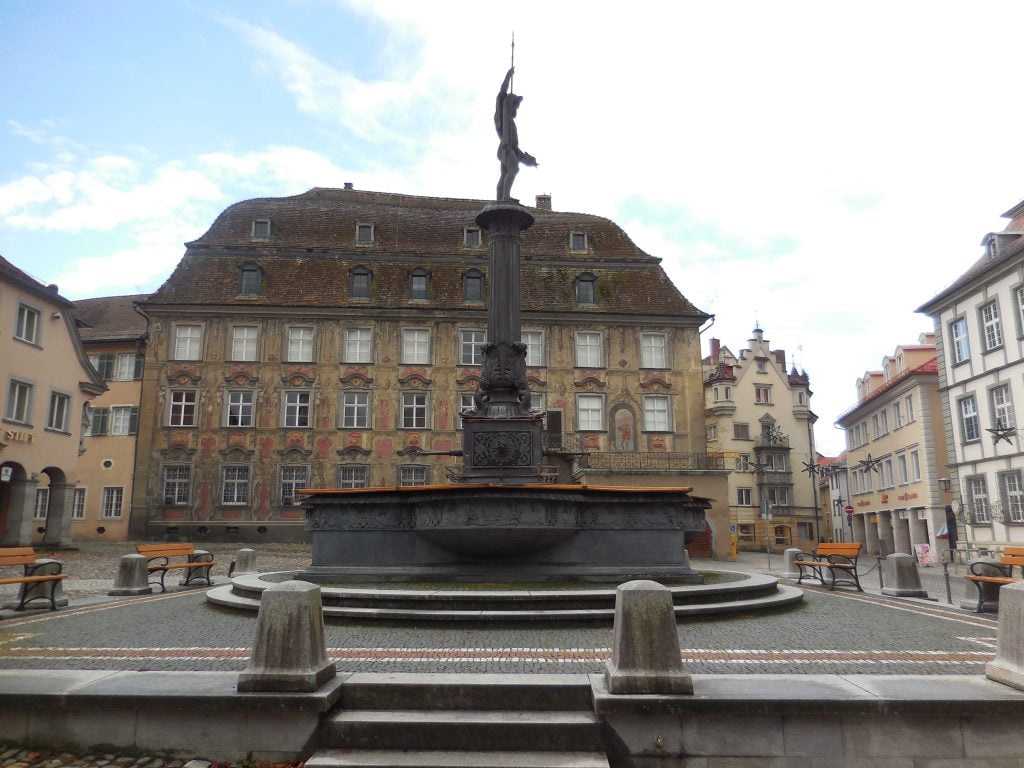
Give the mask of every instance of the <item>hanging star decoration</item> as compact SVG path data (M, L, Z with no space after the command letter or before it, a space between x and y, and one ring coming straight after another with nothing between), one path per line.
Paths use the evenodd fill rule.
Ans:
M846 500L842 496L838 496L833 503L837 510L837 511L841 511L845 508Z
M862 468L869 471L873 470L877 473L880 473L880 467L881 461L872 457L870 453L869 453L866 458L861 460L859 464Z
M993 445L998 444L1001 440L1005 440L1012 445L1011 437L1016 434L1016 429L1011 426L1004 426L1001 419L997 419L995 428L986 429L993 437Z
M765 463L757 461L753 461L749 463L750 470L749 470L752 474L756 474L760 476L764 476L766 470L768 465Z
M812 460L811 461L802 461L804 467L803 471L807 473L809 477L813 478L819 475L824 475L824 468L820 466Z
M776 425L770 425L765 434L766 441L771 444L779 444L784 442L785 437L781 429Z

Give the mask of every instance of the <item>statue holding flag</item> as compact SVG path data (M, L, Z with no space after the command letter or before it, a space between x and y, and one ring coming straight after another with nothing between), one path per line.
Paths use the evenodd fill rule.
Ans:
M537 160L530 154L521 150L519 146L517 130L514 122L522 97L511 92L511 86L514 70L514 66L507 72L496 100L495 123L500 140L497 155L501 165L501 174L497 187L497 201L511 200L511 188L519 169L520 163L533 167L538 165Z

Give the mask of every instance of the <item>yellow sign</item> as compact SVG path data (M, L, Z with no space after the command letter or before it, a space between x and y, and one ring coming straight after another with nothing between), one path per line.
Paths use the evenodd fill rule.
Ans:
M27 442L29 443L34 442L35 436L32 432L13 430L8 430L4 433L7 440L19 442Z

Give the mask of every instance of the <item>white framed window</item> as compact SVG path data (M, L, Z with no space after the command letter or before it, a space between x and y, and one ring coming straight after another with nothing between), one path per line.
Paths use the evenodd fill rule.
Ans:
M992 301L981 307L981 317L983 334L983 343L985 351L990 351L1002 346L1003 342L1003 337L998 305L996 301Z
M587 368L598 368L603 367L603 340L601 332L579 331L575 333L575 361L576 367Z
M770 385L755 385L755 404L768 405L772 403L771 396L771 389Z
M427 429L429 414L428 406L429 402L428 394L423 392L403 392L401 396L401 429Z
M765 489L767 501L775 507L785 507L789 505L789 489L785 487L778 487L770 486Z
M662 369L667 369L667 340L665 334L657 333L642 333L640 336L641 368Z
M749 461L751 456L747 453L739 453L736 458L735 463L735 470L739 472L749 472L750 468Z
M197 394L195 390L170 390L170 396L168 426L176 427L196 427L196 412Z
M667 395L644 395L643 399L644 417L644 430L650 432L671 432L670 402Z
M280 505L289 506L301 503L302 499L296 491L308 487L309 467L305 465L281 465L280 470Z
M474 392L462 392L458 393L456 413L456 430L463 430L462 413L474 407Z
M897 401L892 404L893 422L894 428L898 429L902 427L902 411L900 402Z
M469 366L482 365L483 361L483 346L486 342L486 332L481 330L462 330L460 333L460 365Z
M893 463L891 458L887 458L882 463L880 470L881 475L880 488L890 488L894 486Z
M919 452L916 450L912 450L909 455L911 467L911 479L915 482L920 481L921 477L921 470L919 456Z
M521 341L527 346L526 365L529 367L540 367L545 365L545 338L544 331L530 330L521 332Z
M974 395L969 395L958 400L958 408L960 416L961 436L962 441L968 442L980 439L980 423L976 399Z
M767 373L767 360L759 357L756 361L756 373Z
M62 432L67 432L69 410L71 399L68 395L55 392L51 393L47 422L47 429Z
M227 400L226 427L255 427L255 391L246 389L244 390L229 390Z
M342 427L348 429L369 429L371 424L370 393L363 391L347 391L342 394Z
M33 510L33 520L46 520L48 515L48 511L50 495L50 489L47 487L36 489L35 502Z
M249 504L249 497L251 469L249 465L227 465L222 467L222 491L221 504L228 506Z
M1009 384L1004 384L990 389L990 395L993 418L993 423L1006 427L1015 427L1015 417Z
M287 343L286 362L313 362L313 328L306 326L292 326L287 329Z
M181 506L189 504L191 487L191 466L186 464L170 464L163 466L161 496L163 505L172 506Z
M909 480L907 460L907 456L902 453L896 455L897 462L898 478L900 485L907 484Z
M138 430L138 417L139 409L135 406L114 406L110 408L109 435L123 436L136 434Z
M771 472L785 472L789 470L787 458L787 454L768 453L763 456L763 462L765 465L765 470Z
M115 365L115 355L111 353L101 353L103 354L90 355L89 358L90 363L96 370L100 376L105 381L114 379Z
M122 517L124 494L124 487L109 486L102 489L101 510L101 519L118 519Z
M179 324L174 326L174 360L201 360L202 326L195 324Z
M1022 486L1020 469L1001 473L998 475L1000 482L1005 514L1007 521L1017 523L1024 522L1024 490Z
M338 467L338 488L359 488L368 487L369 469L367 465L342 465Z
M411 465L403 465L399 467L399 486L424 486L428 484L428 468L425 466Z
M752 489L748 487L737 487L737 506L752 506Z
M90 407L88 411L88 417L89 421L85 433L86 436L98 436L107 434L109 427L109 418L110 412L109 408L102 408Z
M953 363L956 364L962 363L968 360L970 356L967 321L964 316L953 321L949 326L950 330L952 355Z
M577 431L605 431L604 410L604 396L599 394L579 394L577 398Z
M733 422L733 438L739 440L750 440L749 424L747 423Z
M860 470L851 470L850 475L851 493L855 495L860 493Z
M114 375L114 379L120 381L128 381L141 379L144 360L144 355L133 353L119 353L116 359L116 370Z
M717 424L713 423L706 423L706 442L716 442L718 437L717 434Z
M76 487L73 492L72 511L72 520L81 520L85 518L86 503L87 497L87 488L83 487Z
M407 328L402 330L402 364L411 365L426 365L430 363L430 331L426 329Z
M9 384L7 402L5 412L5 420L25 424L29 423L30 419L33 387L28 383L12 379Z
M1014 291L1015 306L1018 320L1018 326L1021 330L1021 333L1024 334L1024 286L1019 286Z
M965 477L966 501L974 522L979 523L988 523L991 519L987 490L986 478L982 475Z
M258 326L233 326L231 342L231 361L247 362L258 361Z
M35 345L39 345L40 318L41 314L40 311L23 304L18 305L17 319L14 337L19 340Z
M293 428L308 428L311 424L311 393L307 390L287 390L283 393L284 403L283 426Z
M372 363L372 328L346 328L344 338L343 361L347 363Z
M914 402L913 395L909 394L905 399L906 423L911 423L915 421Z

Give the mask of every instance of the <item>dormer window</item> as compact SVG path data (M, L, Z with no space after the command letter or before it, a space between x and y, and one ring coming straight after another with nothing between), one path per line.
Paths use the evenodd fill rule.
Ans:
M356 228L356 245L372 245L374 241L374 225L371 223L357 223Z
M574 252L585 252L588 250L587 235L585 232L577 231L572 231L569 236L570 250Z
M479 227L471 226L466 226L464 229L464 247L468 249L480 249L482 242L481 231Z
M270 219L255 219L252 221L251 234L251 239L259 241L270 240L271 223Z
M409 298L413 300L426 300L428 297L428 292L429 276L426 270L420 269L415 269L410 272L409 293Z
M767 373L767 360L758 358L760 359L756 359L756 373Z
M463 274L464 301L477 303L482 302L483 274L478 270L472 269Z
M240 287L239 294L243 296L257 296L260 292L262 280L262 276L260 268L252 264L242 265L240 272Z
M365 267L361 266L357 266L350 271L349 292L349 297L355 299L370 299L371 272Z
M998 254L999 247L998 246L998 239L994 236L990 236L986 244L986 255L989 260L995 259Z
M596 279L594 275L589 273L584 273L577 278L576 287L576 292L577 304L582 305L592 305L596 303Z

